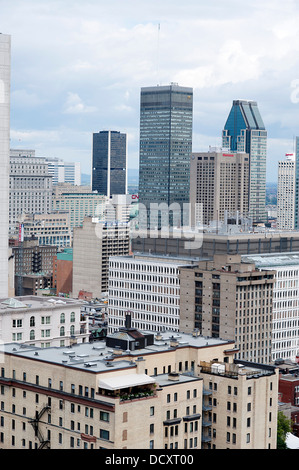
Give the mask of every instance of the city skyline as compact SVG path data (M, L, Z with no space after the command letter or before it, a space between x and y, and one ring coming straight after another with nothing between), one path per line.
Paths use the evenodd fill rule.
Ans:
M90 0L83 4L77 1L60 1L41 3L35 0L2 3L0 31L11 35L12 43L11 147L35 148L38 156L58 157L68 161L80 161L83 174L90 171L92 136L99 128L106 129L112 128L128 134L128 168L138 168L139 145L139 100L140 88L145 86L166 85L176 81L180 86L194 87L194 99L193 152L207 151L209 145L221 145L221 130L233 100L244 98L257 101L268 132L267 181L277 181L278 162L286 152L292 151L299 124L297 96L298 80L297 52L298 46L295 40L298 28L299 5L290 0L282 4L275 1L251 2L240 11L236 1L208 6L201 2L190 1L185 5L165 0L162 4L129 1L124 5L115 0L113 7Z

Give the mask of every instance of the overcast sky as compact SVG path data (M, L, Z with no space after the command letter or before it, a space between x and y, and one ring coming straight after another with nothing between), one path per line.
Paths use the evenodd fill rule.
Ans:
M12 35L11 138L11 148L34 148L37 156L54 156L70 161L80 161L83 174L91 172L92 133L107 129L129 133L129 168L138 168L139 110L140 87L166 84L173 82L194 88L193 151L206 151L209 146L221 145L221 133L234 99L256 100L268 132L267 181L276 181L278 161L284 158L285 153L293 151L294 137L299 134L299 2L295 0L92 0L0 0L0 32Z

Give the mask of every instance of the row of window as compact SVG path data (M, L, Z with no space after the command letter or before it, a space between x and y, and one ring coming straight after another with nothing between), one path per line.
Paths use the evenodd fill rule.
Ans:
M13 319L12 322L12 327L15 328L19 328L23 327L23 320L21 319ZM51 322L51 316L41 316L40 318L42 326L44 324L50 324ZM36 319L33 315L30 318L30 326L35 328L36 324ZM75 312L71 312L70 315L70 322L75 322L76 318L76 316ZM65 313L61 313L60 316L60 323L65 323L66 319L66 317Z

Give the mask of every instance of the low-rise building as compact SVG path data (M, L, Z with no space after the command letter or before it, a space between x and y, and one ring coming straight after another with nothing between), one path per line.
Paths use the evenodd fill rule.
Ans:
M81 302L73 299L64 299L53 297L36 296L35 295L4 299L0 299L0 322L1 342L8 343L16 341L25 345L29 345L41 347L57 347L68 346L75 342L83 342L88 340L89 332L88 318L81 311Z
M166 332L159 336L136 330L127 324L126 328L114 333L104 341L77 344L69 348L39 348L31 346L24 347L15 343L2 345L0 432L0 448L7 449L49 448L54 449L79 449L86 448L118 450L123 449L276 449L278 375L276 367L234 361L234 342L211 338ZM120 344L126 337L128 341L124 350Z
M70 228L69 213L65 211L56 211L56 212L26 215L23 222L24 230L24 237L37 237L39 245L54 245L58 247L67 247L71 246L72 238L72 234Z
M56 295L63 294L69 295L72 291L72 285L73 263L73 252L72 248L65 248L64 250L58 253L53 258L53 276L52 285L56 292Z

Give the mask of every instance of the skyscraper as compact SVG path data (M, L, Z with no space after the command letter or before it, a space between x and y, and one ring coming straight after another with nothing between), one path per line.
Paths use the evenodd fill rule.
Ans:
M249 174L249 158L248 154L239 152L233 153L210 147L209 152L193 153L191 161L190 184L190 202L192 210L191 217L192 225L196 226L198 222L206 225L214 221L224 222L227 217L233 217L238 214L242 217L248 217L248 196ZM198 210L200 212L195 211L196 203Z
M295 225L295 156L293 153L286 154L285 160L278 162L278 174L277 197L277 228L281 230L293 230Z
M294 214L295 220L295 229L298 229L299 225L299 138L297 135L296 139L295 156L295 216Z
M181 217L184 209L183 204L189 202L190 168L190 161L192 149L192 125L193 103L193 88L182 87L175 84L167 86L146 87L141 89L140 116L140 151L139 174L139 207L140 213L144 209L143 219L139 221L145 228L154 225L160 228L163 224L161 212L154 209L153 204L164 205L171 209L171 205L178 204L181 209ZM183 222L183 217L178 218L172 210L169 219L169 225L175 225Z
M267 133L256 102L244 100L234 100L233 104L222 134L222 146L232 151L248 153L250 158L249 205L249 215L252 219L253 223L262 222L266 222L267 219L265 207L266 199L266 163L267 141Z
M101 131L98 133L93 133L93 140L92 167L92 190L109 197L115 194L126 194L127 190L127 135L116 131Z
M11 44L11 36L0 33L0 169L1 167L0 176L0 264L1 268L0 283L0 296L5 297L8 295L8 234L9 212L9 162L10 140L10 82Z

